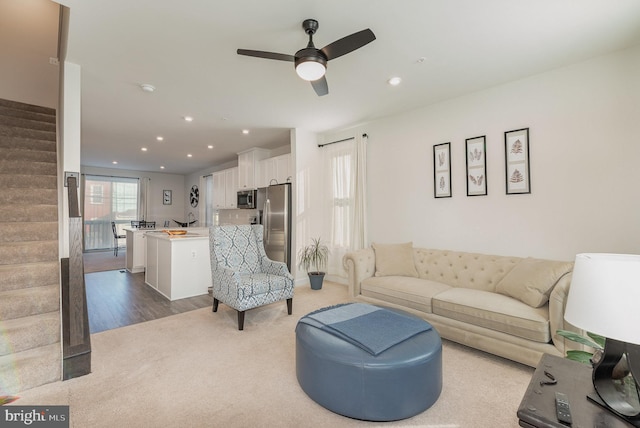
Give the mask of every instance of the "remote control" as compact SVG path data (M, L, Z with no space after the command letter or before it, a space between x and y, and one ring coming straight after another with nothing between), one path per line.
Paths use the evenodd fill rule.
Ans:
M556 406L557 420L567 425L572 425L572 419L570 411L570 407L568 398L565 393L556 392L555 394Z

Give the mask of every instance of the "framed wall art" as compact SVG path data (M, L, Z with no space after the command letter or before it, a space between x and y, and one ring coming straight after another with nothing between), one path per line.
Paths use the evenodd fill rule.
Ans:
M163 204L166 205L171 205L172 203L172 190L163 190L162 192Z
M486 162L486 136L480 136L465 140L466 154L467 192L467 196L478 196L487 195Z
M446 198L452 196L451 183L451 172L450 143L444 143L433 146L434 164L434 198Z
M505 132L505 154L506 194L526 194L531 193L530 173L529 152L529 128L522 129Z

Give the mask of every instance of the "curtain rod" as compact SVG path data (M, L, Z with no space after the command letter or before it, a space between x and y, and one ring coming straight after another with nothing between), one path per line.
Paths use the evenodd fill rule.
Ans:
M355 137L351 137L347 138L331 142L323 144L318 144L318 147L322 147L333 144L342 142L349 141L355 139ZM363 132L362 137L368 137L366 133L364 133Z

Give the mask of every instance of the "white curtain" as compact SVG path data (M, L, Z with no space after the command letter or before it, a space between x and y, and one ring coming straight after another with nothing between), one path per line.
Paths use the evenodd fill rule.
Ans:
M328 271L331 276L346 278L347 274L343 267L342 260L345 254L356 249L363 248L367 245L366 231L366 146L367 140L366 135L323 147L323 154L324 170L326 174L325 183L327 208L325 230L329 231L327 241L330 252Z
M148 198L150 186L150 177L142 177L140 180L139 196L138 203L139 201L138 210L138 220L148 220Z
M217 223L214 218L215 212L213 204L213 179L212 175L202 176L200 183L200 198L201 202L200 215L204 221L201 220L200 225L209 227Z
M367 203L366 193L367 189L367 171L366 167L367 161L367 152L368 136L363 134L355 138L355 159L354 196L353 223L352 230L351 249L356 250L368 247L368 236L367 217L366 213Z

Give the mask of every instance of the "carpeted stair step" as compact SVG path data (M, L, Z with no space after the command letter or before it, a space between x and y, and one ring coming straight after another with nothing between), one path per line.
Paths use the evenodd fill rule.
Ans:
M32 205L28 207L19 205L0 205L0 221L7 222L19 222L42 221L48 222L51 221L57 221L58 210L57 206L51 205Z
M44 286L57 285L59 282L59 261L55 261L35 263L19 264L0 266L0 292Z
M59 284L7 291L0 293L0 318L5 322L12 319L21 318L48 312L58 311L60 307L60 297Z
M0 357L0 376L2 380L0 387L0 395L19 395L19 392L34 388L34 387L61 380L61 356L62 352L60 342L49 345L28 350L21 352Z
M14 242L8 242L0 243L0 265L4 265L56 261L58 260L58 242L54 240L50 241L36 241Z
M57 156L55 151L48 151L28 149L18 148L6 148L0 147L0 161L12 161L10 162L23 161L50 163L55 164L57 161Z
M4 124L0 124L0 137L15 137L33 139L39 140L56 141L56 131L48 131L27 129L18 127L12 127Z
M55 163L45 162L35 162L19 160L0 160L0 171L4 174L40 175L57 175L57 167Z
M0 125L6 125L26 129L53 132L55 133L56 129L56 125L54 121L54 123L46 122L38 120L34 120L25 118L2 115L0 111Z
M44 189L30 188L26 189L12 188L7 188L3 189L0 189L0 199L3 204L30 205L40 204L45 205L57 205L58 194L56 189Z
M47 115L55 115L56 112L55 109L14 101L4 99L0 99L0 106L8 108L31 112L39 113Z
M3 322L3 340L0 341L0 356L15 353L42 346L46 346L60 341L60 317L59 312L55 312L45 313L27 317L8 320Z
M0 148L5 149L14 149L31 150L52 152L56 153L56 141L37 139L15 136L0 135Z
M13 108L1 105L0 106L0 116L23 119L53 124L57 123L56 122L56 117L54 114L35 112L17 108Z
M57 222L0 222L0 242L16 242L35 241L39 240L50 241L57 240L58 236L58 226Z
M57 177L51 176L35 176L19 174L0 174L0 189L16 188L17 189L57 189ZM0 220L2 220L2 216L0 216Z

